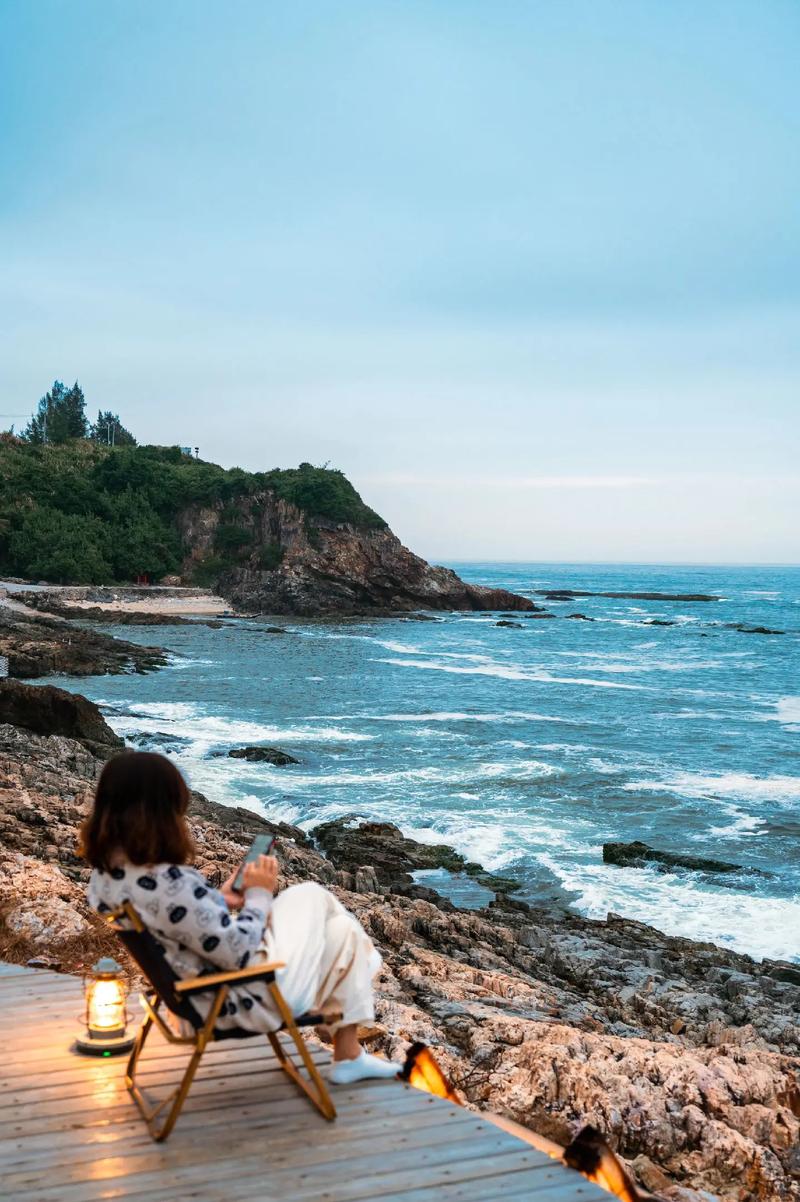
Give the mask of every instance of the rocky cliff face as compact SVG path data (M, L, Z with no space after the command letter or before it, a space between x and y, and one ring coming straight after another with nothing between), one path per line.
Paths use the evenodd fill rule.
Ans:
M407 874L423 850L392 828L346 825L324 835L330 858L324 858L300 831L272 825L249 811L228 809L195 794L192 813L198 867L218 884L240 858L255 832L272 828L280 837L281 885L312 878L330 887L359 917L383 953L374 1041L394 1055L418 1038L431 1044L469 1105L503 1113L564 1144L587 1121L602 1130L645 1185L675 1202L789 1202L800 1198L800 968L789 964L761 963L714 947L671 938L643 925L610 916L605 923L536 910L501 897L485 911L456 910L432 890L409 888ZM65 736L62 719L55 734L0 722L0 957L23 962L33 954L73 972L85 968L101 953L121 955L118 943L85 904L86 867L74 856L75 835L103 761L80 740ZM74 735L86 735L104 756L114 749L97 715L93 718L76 706Z
M452 570L432 566L408 550L388 528L361 529L349 524L309 518L295 506L267 491L235 502L184 511L178 522L184 545L190 549L183 566L184 577L190 578L204 565L218 568L214 585L235 607L245 612L306 615L377 613L418 609L503 610L534 610L532 602L505 590L483 588L465 583Z

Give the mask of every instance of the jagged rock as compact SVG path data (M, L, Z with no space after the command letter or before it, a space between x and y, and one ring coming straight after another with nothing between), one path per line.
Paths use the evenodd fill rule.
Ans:
M377 893L381 892L377 876L375 870L372 866L368 865L357 869L354 875L354 882L353 886L355 890L360 893Z
M215 537L224 513L236 509L236 526L250 534L252 550L218 580L217 591L242 613L318 615L384 613L420 610L533 610L533 601L501 589L493 589L466 583L448 568L432 566L408 550L388 528L363 529L346 523L309 517L289 502L267 491L208 506L188 508L177 520L182 543L191 549L182 573L190 576L196 564L215 554ZM278 547L281 556L277 566L264 569L263 552Z
M564 616L567 619L587 621L593 622L597 619L586 615L582 613L573 613Z
M603 923L556 911L458 910L385 890L378 861L364 849L390 849L382 871L401 875L420 847L388 824L335 827L328 860L309 846L302 832L241 809L230 809L194 794L190 816L198 867L217 884L232 871L257 832L279 830L280 885L311 878L331 886L376 940L385 960L377 985L376 1047L397 1055L416 1039L432 1043L443 1066L470 1105L503 1113L565 1144L587 1122L597 1126L649 1185L675 1200L705 1191L728 1202L788 1202L799 1197L800 1081L800 988L787 973L796 966L756 962L715 946L668 937L643 924L616 917ZM125 959L113 933L87 908L84 892L89 869L74 856L75 834L102 763L81 742L0 724L0 957L23 963L33 955L56 957L66 971L82 971L102 953Z
M352 817L346 816L315 827L311 836L337 866L353 872L366 863L373 867L381 884L396 890L416 889L415 896L421 897L425 887L414 885L411 873L419 869L442 868L454 873L465 872L487 888L500 893L514 892L520 884L511 878L495 875L485 871L481 865L469 862L447 844L423 844L403 836L399 828L391 823L366 822L356 826Z
M58 619L21 614L5 605L0 605L0 654L7 656L9 663L9 676L17 678L31 678L62 673L80 676L150 671L167 663L167 654L160 648L143 646L114 638L108 635L82 628Z
M247 746L228 750L227 755L231 758L242 759L252 762L268 762L274 765L281 766L300 763L298 759L287 753L273 747L255 746Z
M522 623L503 619L496 622L495 626L519 629L523 629Z
M58 946L66 940L82 936L88 929L88 923L71 905L57 897L36 899L13 907L7 911L4 917L5 926L9 932L30 946L50 949Z
M98 754L107 755L123 746L123 740L109 727L96 705L81 695L48 685L34 686L15 680L0 680L0 721L44 735L54 734L77 740Z
M753 874L766 875L759 870L744 867L735 863L704 857L658 850L640 841L626 842L609 842L603 844L603 862L613 865L631 867L655 866L659 871L667 872L679 869L711 873L730 873L745 872Z

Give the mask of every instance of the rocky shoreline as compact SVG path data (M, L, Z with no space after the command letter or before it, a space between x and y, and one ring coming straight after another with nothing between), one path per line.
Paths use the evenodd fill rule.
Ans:
M194 795L192 817L200 869L219 882L258 830L278 833L283 884L311 878L330 886L359 917L384 954L374 1041L394 1054L416 1039L431 1043L468 1104L500 1112L563 1144L587 1121L605 1133L644 1185L667 1198L760 1202L800 1198L800 967L753 959L665 934L611 914L604 923L533 909L513 897L513 884L466 863L450 848L417 844L388 824L339 821L310 834ZM105 757L121 745L94 705L62 690L2 681L0 695L0 957L23 962L35 957L68 971L81 971L103 951L121 950L83 900L87 871L73 852L76 830ZM471 873L494 893L494 901L483 910L462 910L412 876L421 866Z
M0 655L7 656L9 676L28 679L57 674L77 676L149 672L167 663L168 652L159 647L145 646L113 638L106 634L77 626L60 618L22 612L18 607L0 603Z

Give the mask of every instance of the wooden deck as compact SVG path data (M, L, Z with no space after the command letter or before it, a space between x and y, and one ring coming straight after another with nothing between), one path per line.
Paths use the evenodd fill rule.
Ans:
M71 1052L82 1006L81 982L73 977L0 963L0 1198L22 1202L81 1202L117 1198L140 1202L224 1202L290 1200L297 1202L456 1202L522 1202L608 1202L608 1195L539 1152L472 1113L396 1082L367 1083L335 1091L338 1119L330 1124L315 1113L277 1066L266 1039L223 1043L208 1050L178 1125L166 1144L153 1144L123 1084L124 1057L96 1060ZM187 1051L165 1043L155 1032L145 1054L141 1081L157 1089L175 1081ZM326 1063L328 1054L318 1048L314 1056Z

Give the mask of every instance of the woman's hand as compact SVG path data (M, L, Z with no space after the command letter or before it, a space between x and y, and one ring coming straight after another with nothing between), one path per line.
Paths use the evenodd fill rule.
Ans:
M229 909L239 909L243 903L243 894L234 888L234 883L239 871L238 866L220 887L220 892L228 906Z
M245 864L243 872L243 890L253 887L261 888L274 893L277 884L278 874L278 862L276 857L261 854L255 861Z

